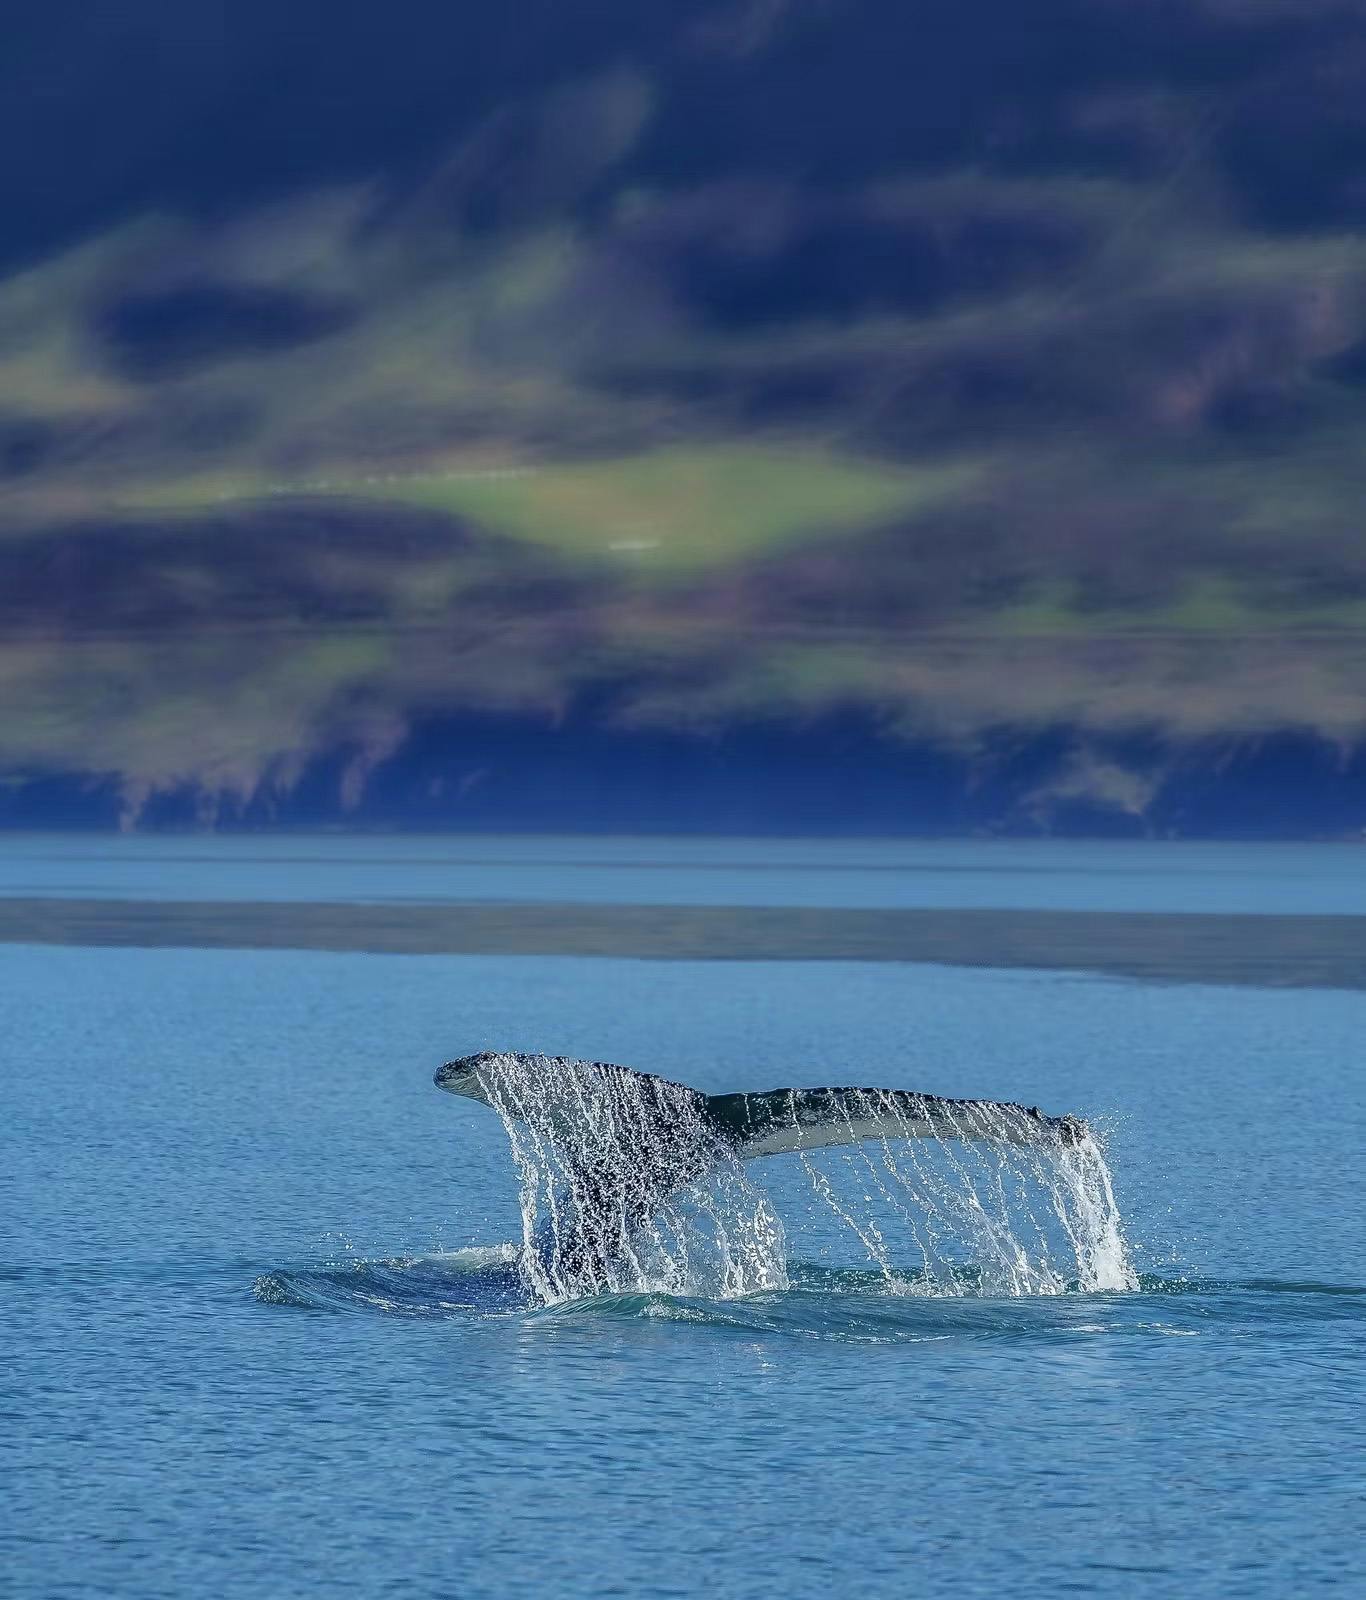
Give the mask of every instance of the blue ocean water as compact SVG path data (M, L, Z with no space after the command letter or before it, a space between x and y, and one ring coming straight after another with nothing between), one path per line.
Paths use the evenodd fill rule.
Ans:
M1358 844L1251 844L1232 842L1094 842L1038 840L812 840L649 837L246 835L129 836L0 834L0 894L174 900L305 900L352 903L566 902L704 905L1026 909L1366 914L1366 854Z
M1366 1582L1366 1232L1362 1220L1364 993L1144 985L1083 976L861 964L709 963L0 946L0 1591L17 1600L95 1595L726 1596L1351 1594ZM728 1301L644 1293L535 1309L520 1303L502 1247L519 1237L517 1192L503 1128L490 1110L434 1090L431 1070L451 1054L507 1045L618 1060L714 1090L852 1080L1083 1111L1102 1126L1140 1290L1016 1298L898 1295L783 1156L763 1176L786 1223L792 1287Z

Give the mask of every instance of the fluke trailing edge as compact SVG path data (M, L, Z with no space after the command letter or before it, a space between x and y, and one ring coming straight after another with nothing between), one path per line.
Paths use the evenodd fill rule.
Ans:
M1085 1124L1075 1116L1048 1117L1036 1107L978 1099L956 1099L900 1090L863 1087L783 1088L761 1092L706 1095L673 1081L614 1064L512 1052L485 1052L446 1062L434 1076L437 1087L471 1098L552 1133L570 1121L591 1120L602 1103L629 1104L634 1118L677 1118L685 1107L696 1130L744 1161L761 1156L878 1139L920 1137L1026 1144L1049 1138L1074 1145L1085 1132ZM510 1074L522 1075L532 1070L541 1091L522 1106L506 1092Z

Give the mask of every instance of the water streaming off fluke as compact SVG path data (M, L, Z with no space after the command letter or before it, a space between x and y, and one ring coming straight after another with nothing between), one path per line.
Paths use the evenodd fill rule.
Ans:
M680 1084L600 1064L537 1056L503 1055L479 1058L479 1087L504 1122L519 1178L524 1247L523 1270L537 1299L546 1304L593 1294L645 1292L686 1293L725 1298L787 1286L783 1228L764 1193L751 1182L735 1152L704 1113L704 1097Z
M519 1180L523 1236L522 1270L533 1298L546 1305L599 1294L661 1293L726 1298L789 1287L784 1226L772 1200L746 1164L753 1155L788 1152L799 1161L814 1192L892 1293L930 1295L1031 1295L1133 1289L1137 1282L1123 1240L1111 1179L1101 1146L1086 1124L1011 1105L867 1089L785 1090L757 1096L705 1096L684 1085L607 1064L536 1055L487 1053L443 1067L437 1083L492 1105L504 1122ZM825 1147L842 1147L832 1162Z
M1032 1295L1133 1289L1138 1284L1123 1238L1108 1165L1095 1134L1083 1123L1039 1126L1020 1107L971 1101L936 1124L929 1136L913 1132L888 1097L880 1091L846 1090L856 1133L834 1162L818 1153L798 1151L798 1158L815 1194L853 1236L892 1289L922 1294Z

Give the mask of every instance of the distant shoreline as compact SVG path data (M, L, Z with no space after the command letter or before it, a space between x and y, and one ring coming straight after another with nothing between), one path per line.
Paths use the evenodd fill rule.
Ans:
M288 949L387 954L563 955L668 960L885 962L1086 972L1166 982L1366 989L1366 916L968 909L877 909L545 904L355 905L309 902L216 902L0 897L0 942L98 947Z
M1303 732L1227 738L1111 734L1081 725L999 726L970 737L894 737L881 719L866 711L733 720L704 731L613 722L630 685L621 684L599 704L569 704L559 719L535 712L454 714L415 719L387 756L342 735L289 762L289 782L271 762L247 768L226 790L196 779L177 751L183 781L152 785L118 770L18 774L0 785L0 831L245 835L319 831L370 834L641 836L857 839L1020 839L1227 842L1361 842L1366 839L1366 741ZM1080 656L1066 671L1083 677L1099 669Z

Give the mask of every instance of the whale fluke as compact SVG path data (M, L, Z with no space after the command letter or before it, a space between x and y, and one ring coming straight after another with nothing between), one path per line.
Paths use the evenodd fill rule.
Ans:
M486 1052L445 1063L434 1076L437 1087L477 1100L519 1120L542 1122L544 1132L586 1116L589 1101L630 1089L634 1106L652 1107L658 1117L677 1116L684 1107L699 1126L740 1159L891 1138L936 1138L1026 1145L1050 1138L1075 1145L1085 1133L1085 1123L1074 1115L1047 1116L1036 1107L981 1099L957 1099L901 1090L869 1087L778 1088L772 1091L707 1095L671 1080L610 1063L508 1052ZM499 1087L511 1071L534 1071L542 1089L533 1106L511 1104ZM554 1094L557 1078L563 1081L563 1097Z
M490 1106L504 1122L520 1184L524 1243L519 1269L544 1303L652 1284L716 1283L726 1295L785 1284L782 1226L762 1187L749 1181L741 1164L763 1156L875 1141L919 1140L961 1148L924 1152L869 1152L868 1180L897 1205L924 1207L937 1221L917 1242L931 1274L956 1271L934 1240L964 1230L1010 1283L1061 1283L1048 1260L1036 1268L1025 1262L1004 1215L1003 1146L1026 1147L1020 1182L1033 1178L1047 1188L1061 1227L1078 1254L1078 1281L1113 1286L1096 1265L1122 1249L1114 1230L1088 1255L1078 1241L1092 1238L1096 1217L1114 1219L1104 1164L1083 1120L1010 1103L945 1097L877 1087L785 1087L765 1092L706 1095L686 1085L618 1065L534 1054L485 1052L445 1063L435 1075L438 1087ZM877 1229L865 1231L830 1198L823 1174L808 1166L808 1176L887 1273L891 1271Z

